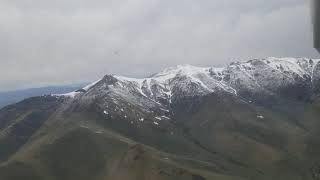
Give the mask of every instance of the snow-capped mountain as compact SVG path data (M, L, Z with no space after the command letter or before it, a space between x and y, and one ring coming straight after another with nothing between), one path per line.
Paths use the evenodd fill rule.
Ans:
M238 96L248 102L257 101L261 98L265 101L265 96L270 96L274 97L283 96L296 99L309 99L319 85L320 73L320 60L300 58L272 58L250 60L246 62L235 62L223 68L205 67L197 67L189 65L179 65L175 67L168 68L148 78L131 78L114 75L107 75L103 78L79 90L67 94L59 95L70 97L84 104L97 101L103 113L110 116L114 114L120 115L124 118L134 117L134 119L142 121L148 117L154 120L155 123L161 120L170 119L173 112L171 110L171 104L185 98L199 97L213 93L226 93L234 96Z
M320 177L319 164L320 142L319 138L320 126L319 119L320 113L320 60L288 58L252 59L246 62L235 62L223 68L199 67L184 65L168 68L150 77L137 79L114 75L109 75L78 90L65 94L34 97L6 107L0 110L0 179L16 180L17 174L19 179L51 179L55 180L118 179L124 180L133 179L185 179L201 180L220 179L259 179L313 179Z
M294 58L272 58L250 60L246 62L235 62L224 68L204 67L197 67L189 65L180 65L168 68L148 78L131 78L114 75L108 75L101 79L77 91L66 94L64 96L74 97L82 95L91 94L92 89L102 88L108 92L112 92L120 96L130 94L148 99L157 104L165 105L180 97L204 95L212 93L216 91L224 91L236 95L243 90L256 91L263 91L271 93L275 93L279 88L289 86L301 82L313 85L319 80L320 72L319 73L320 65L318 59Z

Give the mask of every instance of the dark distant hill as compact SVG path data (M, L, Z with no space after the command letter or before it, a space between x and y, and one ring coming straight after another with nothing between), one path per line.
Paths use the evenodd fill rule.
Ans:
M3 92L0 92L0 108L10 104L16 103L24 99L31 97L44 95L53 94L59 94L68 92L76 90L84 86L85 84L86 83L83 83L74 85L58 86L52 86L46 87L34 88L19 90Z

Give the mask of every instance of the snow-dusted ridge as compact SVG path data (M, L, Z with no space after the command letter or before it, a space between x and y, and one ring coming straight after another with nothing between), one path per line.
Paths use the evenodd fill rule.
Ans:
M151 123L151 125L160 127L173 119L175 107L181 100L204 96L210 94L217 94L223 97L227 94L238 98L247 103L254 103L259 102L259 97L278 97L279 90L284 90L284 94L290 94L291 89L293 89L293 96L308 96L307 93L311 92L315 84L317 88L320 84L320 60L303 58L279 58L271 57L263 59L254 59L244 62L234 62L227 66L222 68L208 67L198 67L190 65L180 65L173 67L167 68L147 78L133 78L115 75L106 75L101 79L86 86L76 91L65 94L59 94L53 96L66 97L76 104L81 106L85 106L94 103L100 112L102 116L106 118L127 120L131 126ZM257 119L263 120L268 118L260 114L257 114Z
M165 101L170 104L172 99L181 96L188 96L203 95L220 91L224 91L236 95L240 89L246 88L252 91L259 91L263 89L269 91L295 82L299 80L303 81L312 80L315 73L315 67L319 65L320 59L294 58L280 58L270 57L263 59L255 59L244 62L235 62L223 68L205 67L198 67L190 65L180 65L173 67L167 68L160 72L148 78L132 78L114 75L112 77L116 79L116 82L108 85L110 91L121 96L131 95L135 96L138 94L156 103L161 104ZM101 79L77 91L55 96L64 96L74 98L89 91L96 86L100 82L105 80Z

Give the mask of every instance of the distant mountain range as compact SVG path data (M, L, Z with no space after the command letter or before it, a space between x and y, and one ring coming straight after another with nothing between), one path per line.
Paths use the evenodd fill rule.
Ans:
M34 88L19 90L3 92L0 92L0 108L4 107L4 106L19 102L20 101L27 98L37 96L53 94L68 93L66 92L74 91L81 88L85 85L85 83L81 83L81 84L72 85L58 86L50 86L46 87Z
M11 180L25 179L30 180L237 180L281 180L285 179L296 180L315 180L320 178L320 60L303 58L267 58L249 60L245 62L234 62L223 68L205 67L197 67L189 65L181 65L166 69L148 78L132 78L114 75L106 75L99 80L69 93L54 93L50 95L29 98L0 110L0 179Z

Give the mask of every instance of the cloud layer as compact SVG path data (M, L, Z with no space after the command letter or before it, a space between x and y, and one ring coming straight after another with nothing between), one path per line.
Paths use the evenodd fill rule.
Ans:
M168 66L179 64L191 64L203 66L223 66L231 61L259 57L276 56L317 57L316 51L312 49L312 36L309 6L306 0L203 0L199 1L189 0L180 1L164 0L37 0L30 1L19 0L0 0L0 91L4 90L36 86L68 83L94 80L106 74L120 74L134 76L145 76Z

